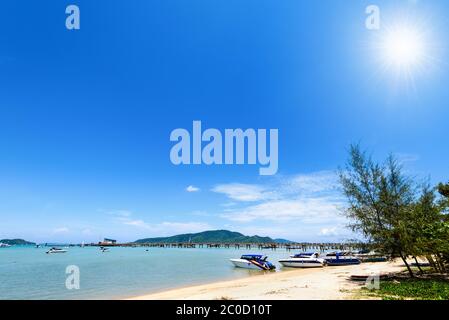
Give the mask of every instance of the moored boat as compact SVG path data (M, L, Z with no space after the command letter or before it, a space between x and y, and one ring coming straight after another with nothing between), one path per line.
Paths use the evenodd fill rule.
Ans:
M361 260L361 262L383 262L387 261L387 257L383 255L377 253L373 251L368 252L364 251L360 251L359 253L353 255L357 258Z
M60 253L65 253L68 251L63 249L62 249L54 247L52 248L46 252L47 254Z
M249 255L242 255L240 259L230 259L230 260L236 267L248 269L259 270L271 270L275 269L275 267L271 262L267 261L267 256L261 255L247 254Z
M324 259L327 265L331 266L348 265L353 265L360 264L361 260L354 256L349 252L330 252L330 253L325 254Z
M279 260L279 262L282 266L286 267L299 268L312 268L323 267L325 262L323 258L319 258L319 253L302 253L300 254L293 255L287 259L283 259Z

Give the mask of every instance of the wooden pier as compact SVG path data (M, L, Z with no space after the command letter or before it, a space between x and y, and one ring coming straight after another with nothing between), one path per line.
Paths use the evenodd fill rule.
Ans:
M184 248L188 249L201 248L213 248L218 249L222 248L227 249L241 249L250 250L254 249L261 250L285 250L290 251L292 250L305 252L308 251L314 251L323 252L331 250L345 251L343 250L353 251L365 249L365 245L358 243L280 243L126 243L120 244L105 245L100 245L102 246L115 247L134 247L157 248ZM91 244L88 246L100 246L99 244Z

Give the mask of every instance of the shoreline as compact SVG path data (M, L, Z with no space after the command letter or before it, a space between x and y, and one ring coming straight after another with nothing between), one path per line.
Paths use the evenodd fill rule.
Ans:
M132 297L125 300L274 300L278 299L301 300L336 300L355 299L355 290L360 288L365 284L347 279L353 274L370 274L375 273L382 274L402 271L404 267L398 260L389 262L363 263L359 265L340 266L308 269L290 269L274 273L268 273L232 280L218 281L207 284L188 286Z

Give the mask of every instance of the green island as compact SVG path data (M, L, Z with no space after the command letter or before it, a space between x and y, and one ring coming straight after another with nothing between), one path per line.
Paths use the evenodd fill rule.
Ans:
M2 239L1 241L0 239L0 243L13 246L14 245L35 245L35 243L34 242L30 242L23 239Z
M238 232L234 232L226 230L213 230L196 233L182 234L168 237L164 237L150 238L140 239L134 242L138 244L147 243L187 243L191 242L196 243L204 243L208 242L219 243L287 243L292 241L281 239L273 239L269 237L253 236L246 236Z

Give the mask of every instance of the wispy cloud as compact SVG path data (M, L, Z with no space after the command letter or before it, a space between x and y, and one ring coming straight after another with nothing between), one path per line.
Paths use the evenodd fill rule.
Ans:
M118 217L128 217L132 215L132 212L128 210L100 210L98 211L103 212L109 215L115 216Z
M172 235L180 233L190 233L203 231L208 230L213 228L210 224L203 222L176 222L167 221L155 223L150 223L138 218L134 218L134 216L131 211L126 211L128 214L125 216L121 215L116 215L115 220L125 226L133 227L149 233L149 236L159 236Z
M323 193L321 192L328 193L338 191L338 177L336 173L329 171L322 171L306 174L298 174L286 179L283 183L282 187L284 191L283 193L289 192L292 193L312 194Z
M271 191L267 190L264 186L251 184L232 183L230 184L221 184L216 186L211 190L214 192L223 194L234 201L251 202L259 201L269 199L274 197L274 195Z
M151 225L150 225L142 220L136 220L125 218L127 219L120 219L124 225L132 226L140 228L151 229Z
M213 229L213 228L210 224L202 222L162 222L164 223L157 224L156 227L158 228L159 232L165 232L171 234L173 234L173 232L178 233L191 233L204 231L208 230Z
M338 203L331 199L321 198L300 198L279 200L273 201L268 201L241 209L231 210L222 214L223 217L233 221L248 222L259 220L266 220L280 222L286 222L294 220L301 220L302 223L318 223L327 222L332 219L339 219L339 212Z
M336 232L335 226L345 225L346 220L341 214L341 209L345 206L345 202L340 193L337 173L329 171L322 171L308 174L300 174L282 177L277 180L270 180L263 184L245 184L233 183L216 186L213 191L223 194L233 201L238 202L238 206L223 209L221 217L233 222L242 224L242 228L246 230L245 223L251 223L250 230L273 230L277 228L283 234L300 234L302 230L307 229L309 234L316 236L332 235L337 236L341 234ZM271 225L267 228L266 223Z
M201 190L199 188L192 185L189 185L186 189L187 192L197 192Z
M394 155L401 164L407 164L405 163L415 162L419 160L420 159L419 155L415 154L405 153L395 153Z
M53 233L59 234L63 233L67 233L69 232L69 228L65 227L59 227L54 229L53 228Z
M337 229L337 227L330 227L328 228L321 228L320 232L319 233L320 236L334 236L338 234Z

